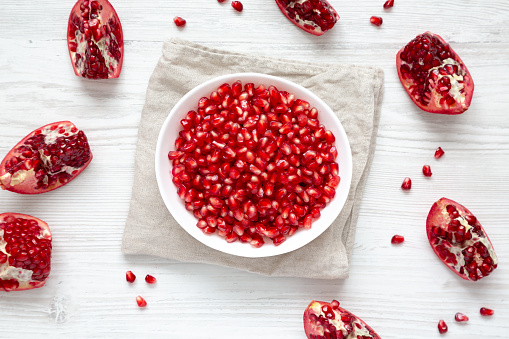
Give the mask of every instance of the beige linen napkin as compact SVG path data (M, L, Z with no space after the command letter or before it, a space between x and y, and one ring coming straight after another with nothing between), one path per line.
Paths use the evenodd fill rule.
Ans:
M163 53L150 79L139 129L135 163L135 174L130 207L123 238L122 251L127 254L146 254L182 261L226 266L270 276L286 276L331 279L348 277L349 265L353 247L356 224L363 191L374 151L383 91L383 71L377 68L348 65L309 63L239 54L209 48L190 42L174 39L163 45ZM306 87L326 102L338 116L349 138L353 157L353 177L348 199L342 211L331 227L308 245L289 253L267 258L244 258L223 253L210 248L197 241L179 226L167 209L159 193L154 170L154 157L158 133L166 117L178 100L190 90L201 83L217 76L239 72L257 72L281 77Z

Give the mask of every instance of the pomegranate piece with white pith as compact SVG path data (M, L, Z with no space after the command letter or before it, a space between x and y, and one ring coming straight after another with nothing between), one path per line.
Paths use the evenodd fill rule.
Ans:
M73 68L76 75L82 77L90 79L99 79L118 78L122 68L124 50L123 33L121 24L118 16L115 10L109 1L105 0L78 0L72 9L68 22L67 38L68 48Z
M339 166L335 161L338 151L335 146L335 137L318 119L318 111L308 103L285 91L280 91L274 86L258 85L237 81L232 84L223 84L208 97L204 97L199 100L196 111L191 111L180 121L183 128L175 142L176 151L170 151L168 156L172 164L172 175L179 197L184 200L186 209L192 212L198 220L197 227L207 234L218 232L228 242L240 241L260 248L268 237L275 246L279 245L300 228L311 229L312 222L320 217L320 211L335 197L335 189L340 185Z
M19 291L42 287L45 283L49 275L51 267L50 263L52 246L51 243L52 238L50 230L47 223L37 218L28 215L16 213L4 213L0 215L0 291Z
M86 135L72 123L68 121L60 121L43 126L33 131L20 141L5 157L0 165L0 188L22 194L35 194L47 192L63 186L79 175L88 165L92 159L92 155Z
M334 300L330 303L313 300L308 306L304 313L304 327L306 335L308 339L346 338L367 339L381 339L371 327L367 325L364 321L348 311L340 307L338 301Z
M323 34L334 27L335 23L339 20L339 16L333 7L325 0L275 0L279 8L288 19L298 27L309 33L319 36Z
M491 274L498 264L498 260L491 242L487 234L482 226L477 219L467 208L456 202L446 198L442 198L434 203L428 215L426 223L426 230L429 242L436 255L453 271L462 278L466 280L476 281Z
M423 110L431 113L450 114L461 114L469 108L473 96L474 86L473 80L466 66L461 59L454 51L447 42L438 35L430 32L426 32L419 35L411 41L398 52L396 58L396 64L399 78L405 90L415 104Z

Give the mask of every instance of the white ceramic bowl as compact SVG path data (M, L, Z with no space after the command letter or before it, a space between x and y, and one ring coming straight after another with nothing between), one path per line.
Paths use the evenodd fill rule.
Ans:
M351 184L352 170L352 159L350 145L345 132L339 120L330 107L312 92L301 86L282 78L256 73L238 73L221 76L210 80L196 87L181 98L171 111L163 124L158 137L155 158L155 164L156 176L160 193L168 209L177 222L193 237L204 244L219 251L234 255L245 257L266 257L286 253L297 249L309 243L326 230L336 218L342 209L347 198ZM307 101L319 111L318 119L324 124L327 129L332 131L336 139L335 143L339 154L335 162L338 162L341 180L334 198L321 212L321 217L313 222L312 228L299 230L279 246L274 246L270 240L265 238L265 244L259 248L254 248L249 244L238 241L231 243L227 243L224 238L215 233L210 235L204 233L196 226L197 220L191 212L185 209L184 202L178 197L176 187L172 181L171 171L172 167L168 158L168 151L175 150L174 143L181 128L180 120L184 118L188 111L197 109L197 102L202 97L207 97L223 83L231 84L239 79L243 84L251 82L257 86L261 84L266 86L273 85L279 89L293 93L296 97Z

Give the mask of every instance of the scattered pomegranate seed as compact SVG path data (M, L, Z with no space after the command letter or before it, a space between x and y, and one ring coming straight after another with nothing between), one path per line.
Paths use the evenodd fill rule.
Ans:
M137 305L140 307L145 307L147 306L147 302L146 301L143 297L139 296L137 296L136 299Z
M242 12L243 8L243 4L239 1L232 1L232 3L231 4L234 9L239 12Z
M403 242L404 242L404 236L398 235L394 235L391 240L391 243L394 244L399 244Z
M155 277L151 275L146 275L145 280L147 283L152 284L156 283L156 281L157 281Z
M436 150L434 157L437 159L441 158L444 154L445 153L441 147L438 147Z
M494 310L483 307L480 310L480 314L483 316L492 316L494 314Z
M406 177L403 181L402 185L401 186L402 189L405 190L410 190L411 188L412 182L410 178L408 177Z
M376 26L381 26L383 22L383 19L380 17L376 16L372 16L370 19L371 24L375 25Z
M467 316L464 314L459 312L455 314L455 320L458 322L465 322L469 320L468 316Z
M127 282L132 283L135 281L136 277L132 271L127 271L126 274L126 278Z
M173 20L176 26L180 27L185 26L186 22L186 20L181 17L177 16L173 18Z
M422 169L423 174L427 177L431 177L432 175L432 173L429 165L424 165Z
M384 9L388 9L392 7L393 7L394 3L394 0L388 0L384 3L383 7Z
M448 329L447 325L444 320L439 320L438 327L439 332L442 334L447 332L448 330Z

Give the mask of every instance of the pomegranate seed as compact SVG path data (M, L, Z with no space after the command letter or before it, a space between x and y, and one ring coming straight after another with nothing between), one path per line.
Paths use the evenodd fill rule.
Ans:
M136 277L132 271L127 271L126 274L126 278L127 282L132 283L135 281Z
M146 301L143 297L139 296L137 296L136 299L137 305L140 307L145 307L147 306L147 302Z
M333 311L332 307L328 305L323 305L321 309L324 314L325 318L330 319L335 319L335 313Z
M375 16L371 16L370 20L371 24L375 25L376 26L381 26L383 22L383 19L381 17Z
M156 283L156 278L154 276L150 275L146 275L145 280L147 283L152 284Z
M337 310L338 309L340 304L339 301L336 300L332 300L331 305L331 306L333 310Z
M483 316L492 316L494 314L494 310L483 307L480 310L480 314Z
M402 189L405 190L410 190L411 188L412 182L410 178L408 177L406 177L403 182L401 186Z
M439 320L438 327L439 333L441 333L442 334L447 332L448 330L447 324L446 324L444 320Z
M388 0L384 3L383 7L384 9L388 9L392 7L393 7L394 3L394 0Z
M181 17L177 16L173 18L173 20L176 26L181 27L185 26L186 22L186 20Z
M432 173L429 165L424 165L422 169L423 174L427 177L431 177L432 175Z
M404 242L404 237L400 235L394 235L391 240L391 243L394 244L402 244L400 243Z
M220 3L222 3L226 1L227 0L216 0Z
M458 322L465 322L469 320L468 316L467 316L464 314L459 312L455 314L455 320Z
M239 1L232 1L231 5L236 11L241 12L242 12L243 8L243 4Z
M438 147L435 152L434 157L437 159L441 158L444 154L445 153L441 147Z

